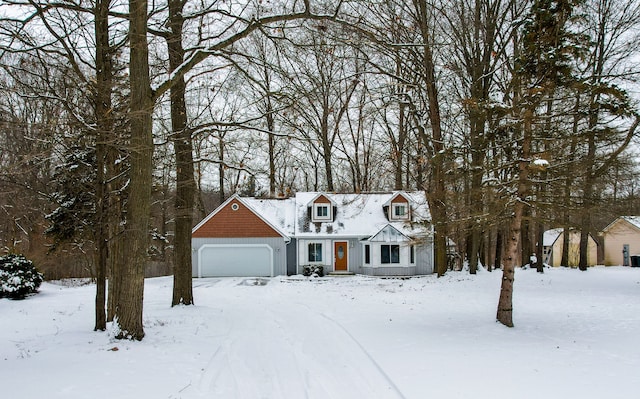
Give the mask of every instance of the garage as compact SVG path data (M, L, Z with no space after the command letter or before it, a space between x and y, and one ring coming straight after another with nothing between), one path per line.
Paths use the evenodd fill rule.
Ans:
M273 275L273 250L268 244L208 244L200 247L198 251L198 277L267 277Z

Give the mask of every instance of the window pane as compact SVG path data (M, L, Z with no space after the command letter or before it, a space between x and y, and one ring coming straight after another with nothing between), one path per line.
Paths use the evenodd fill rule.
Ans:
M365 245L365 264L370 264L370 245Z
M389 263L400 263L400 252L399 245L392 245L390 246L391 252L391 262Z
M322 244L320 243L310 243L308 246L308 261L311 262L321 262L322 260Z
M394 210L395 216L401 217L406 215L406 209L404 205L395 205Z
M411 264L415 263L415 248L412 244L410 247L410 262Z
M317 206L316 211L316 216L321 217L327 217L328 215L328 207L323 205L319 206Z
M388 245L381 245L381 262L382 264L386 264L390 263L390 246Z

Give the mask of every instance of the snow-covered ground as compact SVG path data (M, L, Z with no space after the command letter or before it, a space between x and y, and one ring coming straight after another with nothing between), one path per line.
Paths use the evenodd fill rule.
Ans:
M154 278L146 281L144 320L146 336L142 342L116 341L110 332L92 332L94 286L70 287L44 283L39 294L22 301L0 299L0 397L5 398L398 398L634 398L640 393L640 268L597 267L585 272L563 268L549 269L542 276L533 270L517 270L514 300L516 328L507 329L494 321L502 272L481 272L475 276L454 272L441 279L431 276L405 280L362 277L308 279L301 277L275 277L265 285L253 284L257 281L238 278L193 280L196 306L170 308L172 278Z

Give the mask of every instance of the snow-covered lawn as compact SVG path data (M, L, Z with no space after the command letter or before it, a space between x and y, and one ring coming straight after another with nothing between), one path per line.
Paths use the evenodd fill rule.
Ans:
M514 298L516 328L507 329L494 321L502 272L479 272L477 276L453 272L441 279L431 276L405 280L362 277L308 279L301 277L275 277L263 286L242 278L193 280L196 306L170 308L172 278L147 279L144 316L146 336L142 342L115 341L110 332L92 332L94 286L70 287L44 283L39 294L24 301L0 300L0 397L5 398L330 398L634 398L640 396L640 268L598 267L585 272L560 268L546 270L542 276L533 270L517 270Z

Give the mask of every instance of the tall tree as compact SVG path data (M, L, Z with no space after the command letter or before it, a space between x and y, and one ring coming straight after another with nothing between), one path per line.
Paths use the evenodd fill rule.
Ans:
M422 83L424 84L426 94L429 125L431 131L429 135L420 121L416 121L420 137L425 147L430 148L431 152L429 185L426 191L432 215L434 227L434 237L435 265L438 276L444 275L447 268L446 240L447 232L447 209L445 201L445 172L444 168L445 162L444 158L445 152L444 141L436 77L435 62L433 48L432 26L434 19L433 10L427 0L413 0L413 11L421 38L422 50L419 58Z
M558 87L570 85L573 81L572 76L576 58L581 55L581 48L577 38L568 28L574 6L578 5L578 1L568 0L555 1L551 0L534 0L523 24L520 53L516 57L514 73L514 99L513 118L519 122L514 131L521 134L517 165L517 189L513 204L513 212L511 217L502 283L497 313L497 320L508 327L513 327L512 314L513 310L512 299L514 276L519 257L518 251L525 207L531 203L528 198L531 190L530 173L530 166L533 162L532 151L535 125L537 118L536 114L543 101L553 95Z
M287 120L287 125L296 130L300 138L322 158L325 178L326 191L336 191L336 185L334 179L335 147L351 106L353 96L360 82L357 62L351 49L335 40L330 33L332 29L326 25L319 25L302 37L304 41L287 56L288 64L289 93L291 108L290 116Z
M588 109L587 123L583 139L587 144L583 167L584 171L580 228L580 249L579 270L587 270L589 236L594 231L591 214L596 204L594 187L596 180L607 172L630 143L639 122L637 114L632 107L627 93L618 83L626 78L637 76L638 71L634 71L624 62L634 55L638 56L635 44L638 38L637 32L640 21L640 5L636 2L623 2L615 0L593 0L588 2L587 25L591 31L590 36L593 43L584 74L586 81L581 90L587 94L586 105ZM634 118L635 113L635 122L626 122L627 128L618 127L622 124L619 120ZM608 143L609 151L599 151L603 143Z
M96 141L95 145L96 173L94 185L95 195L96 223L95 227L96 237L96 248L95 263L96 271L95 330L106 330L106 283L108 264L109 221L108 212L109 207L108 194L106 189L108 168L107 163L107 144L113 131L113 111L112 95L114 83L113 61L114 51L109 33L109 24L110 0L96 0L94 11L95 51L96 74L94 94L94 104L96 124Z
M495 0L477 0L469 1L463 0L452 3L452 11L443 13L453 34L453 58L463 90L462 101L468 122L468 144L471 158L469 168L471 174L468 201L470 208L468 227L468 251L467 255L470 273L475 274L478 263L478 258L483 231L487 229L487 219L485 213L486 203L483 199L483 181L486 169L485 160L489 143L487 125L490 110L495 106L491 97L494 84L494 73L496 66L502 59L493 55L502 53L509 42L501 39L501 35L505 34L506 14L509 9L509 1Z
M131 131L129 148L130 168L130 191L125 207L127 219L123 234L127 237L123 244L123 249L129 258L127 263L121 265L121 283L122 290L115 311L115 316L119 329L117 338L140 340L144 337L142 314L143 304L144 274L147 256L153 164L153 149L152 120L153 102L149 69L147 33L147 0L129 0L129 31L130 69L129 80L131 96L130 101L130 117Z
M193 159L193 142L187 119L187 109L185 97L186 85L185 78L176 79L170 90L172 136L172 141L175 153L176 182L174 247L175 251L173 296L172 307L179 304L188 305L193 304L193 293L191 281L192 269L191 230L193 226L193 211L195 195L195 187ZM167 36L167 42L169 54L169 72L177 70L184 61L185 51L182 44L183 38L184 12L185 0L169 0L169 32Z
M161 96L181 81L193 69L211 56L223 51L248 35L270 23L281 21L307 19L333 19L335 14L329 15L318 15L312 14L309 0L305 0L303 10L265 17L247 19L240 15L234 15L221 11L219 15L230 19L230 26L240 25L231 36L221 38L216 36L215 42L203 50L197 49L176 67L168 77L152 91L149 64L149 44L147 40L147 0L129 0L129 39L130 61L130 116L131 132L129 149L130 167L130 191L125 208L127 219L124 234L128 237L123 246L124 252L129 256L128 265L123 267L120 296L115 314L120 330L118 338L136 339L141 340L144 336L142 316L144 281L144 266L146 262L153 165L152 160L153 151L152 114L154 105Z

